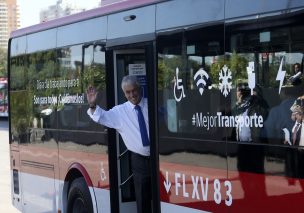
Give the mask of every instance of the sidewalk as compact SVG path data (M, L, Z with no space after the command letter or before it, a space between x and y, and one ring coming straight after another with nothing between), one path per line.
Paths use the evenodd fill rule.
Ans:
M1 129L0 132L0 184L0 212L11 213L21 213L11 205L11 190L10 169L9 152L8 131L9 130L5 130Z

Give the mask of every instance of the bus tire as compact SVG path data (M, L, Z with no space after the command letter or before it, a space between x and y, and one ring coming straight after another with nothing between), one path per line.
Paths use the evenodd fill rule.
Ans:
M93 206L91 197L89 189L87 186L85 179L83 177L79 177L73 181L69 190L68 197L68 205L67 212L70 213L93 213Z

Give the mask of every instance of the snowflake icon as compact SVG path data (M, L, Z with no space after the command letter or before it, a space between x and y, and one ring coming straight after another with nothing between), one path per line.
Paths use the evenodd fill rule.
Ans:
M224 66L221 70L219 74L219 79L220 83L219 84L219 88L224 96L227 97L227 96L232 88L232 82L229 82L229 79L232 80L232 77L230 69L225 65Z

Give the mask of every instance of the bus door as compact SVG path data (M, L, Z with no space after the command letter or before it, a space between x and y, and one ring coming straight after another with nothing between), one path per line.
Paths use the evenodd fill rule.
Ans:
M122 78L126 75L135 75L139 78L143 93L143 97L147 97L147 85L146 72L145 53L145 49L134 49L130 50L114 50L113 55L114 61L113 59L115 90L115 105L123 103L127 101L121 88L121 82ZM134 190L133 177L131 169L130 154L125 145L120 135L116 132L116 144L117 176L117 193L116 202L119 202L119 212L123 213L126 212L136 212L135 192Z

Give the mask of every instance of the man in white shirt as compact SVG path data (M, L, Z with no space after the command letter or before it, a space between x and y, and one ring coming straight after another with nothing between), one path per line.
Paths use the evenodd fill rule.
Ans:
M150 150L149 133L148 112L147 99L142 97L141 88L136 76L129 76L124 77L122 80L121 86L125 96L128 101L118 105L107 111L99 107L96 103L97 92L94 87L89 87L87 91L87 99L90 107L87 112L94 122L107 126L107 127L116 129L121 136L127 148L131 153L131 160L137 207L137 213L151 212L151 186L150 163Z

